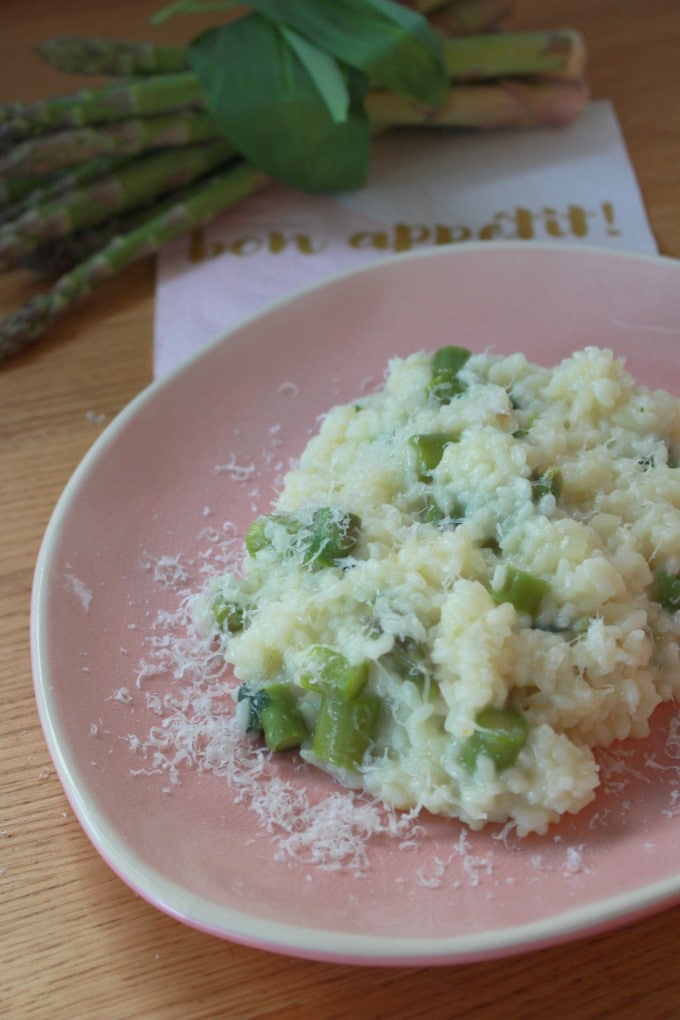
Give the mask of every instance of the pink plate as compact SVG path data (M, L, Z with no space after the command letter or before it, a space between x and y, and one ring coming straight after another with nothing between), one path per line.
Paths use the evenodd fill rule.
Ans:
M398 256L331 280L276 304L204 349L169 377L150 386L105 430L67 485L46 532L36 569L32 615L32 644L36 697L49 748L73 809L96 848L123 880L155 906L189 925L234 941L295 956L348 963L406 965L464 962L525 951L613 927L680 900L680 716L667 707L656 714L650 740L623 745L601 756L603 787L593 806L542 836L520 840L497 829L474 834L456 822L429 821L413 839L382 834L369 839L361 865L334 868L283 852L282 829L267 824L233 782L208 769L168 766L167 755L140 752L150 733L163 734L162 704L178 713L186 678L164 653L165 630L185 590L199 588L225 537L222 522L233 521L240 535L253 516L268 509L281 473L302 448L322 412L379 384L389 357L450 343L507 354L518 349L547 366L585 345L608 347L621 354L638 381L680 393L680 264L672 260L561 246L481 243ZM333 797L332 783L287 761L278 770L286 788L314 798Z

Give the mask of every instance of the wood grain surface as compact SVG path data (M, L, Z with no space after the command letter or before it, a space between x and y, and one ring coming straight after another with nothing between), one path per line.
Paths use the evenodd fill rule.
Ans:
M0 368L0 810L0 1015L15 1020L84 1018L164 1020L210 1018L429 1018L644 1018L650 1020L680 1016L680 906L600 936L509 959L455 967L379 969L305 962L230 944L182 926L136 897L95 852L70 810L47 752L34 702L28 639L30 593L37 549L55 503L75 467L106 424L151 380L155 264L149 259L122 273L61 321L36 348ZM572 27L583 32L589 51L588 75L593 97L611 99L618 116L661 253L680 259L680 5L674 0L517 0L509 24L515 28ZM159 4L150 0L2 0L0 7L0 102L56 95L82 84L43 66L31 49L41 39L54 34L103 34L124 38L150 38L148 16ZM0 277L0 313L6 313L29 295L36 284L23 273ZM162 29L162 39L186 39L189 23L178 21Z

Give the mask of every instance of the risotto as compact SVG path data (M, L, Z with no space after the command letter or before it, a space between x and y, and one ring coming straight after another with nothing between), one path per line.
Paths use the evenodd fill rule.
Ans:
M476 830L490 822L513 823L518 833L543 832L563 814L577 812L592 800L599 781L595 750L619 739L645 737L654 707L680 693L680 399L637 385L611 351L591 347L575 353L551 370L529 362L520 354L504 357L447 347L390 361L382 390L330 411L286 480L272 512L254 520L248 532L242 570L214 580L198 614L216 631L239 684L236 710L244 728L261 737L273 752L293 751L343 782L399 809L421 809L462 820Z

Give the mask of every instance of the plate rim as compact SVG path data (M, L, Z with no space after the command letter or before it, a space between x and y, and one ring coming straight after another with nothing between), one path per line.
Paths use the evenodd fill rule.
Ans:
M592 904L560 911L536 922L444 938L412 938L337 932L311 925L284 924L224 906L217 908L208 900L163 877L141 860L94 805L86 803L79 789L70 749L61 742L56 724L42 618L48 607L47 582L53 548L74 501L90 470L131 421L190 368L253 323L309 296L355 276L380 273L397 263L465 256L468 252L506 252L518 250L604 257L613 260L663 265L680 274L680 261L669 256L555 242L483 241L431 248L391 255L326 276L265 305L192 352L165 375L151 381L111 419L80 460L58 496L42 537L34 567L30 608L30 647L34 695L45 740L66 796L85 834L112 871L145 901L189 927L262 950L326 962L388 966L461 964L509 956L564 943L614 928L680 903L680 870L673 876Z

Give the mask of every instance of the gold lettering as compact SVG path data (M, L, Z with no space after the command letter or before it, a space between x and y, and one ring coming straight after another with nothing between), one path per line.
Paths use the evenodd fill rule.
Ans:
M292 244L294 245L301 254L311 255L323 250L326 246L325 242L319 242L315 244L311 238L305 234L296 234L291 237L286 236L280 232L276 231L269 232L268 243L268 250L273 254L277 254Z
M588 235L588 215L582 207L577 205L569 205L567 213L567 218L572 235L576 237L583 237Z
M247 257L259 253L263 246L263 242L261 238L255 235L248 235L236 239L230 243L229 248L230 253L239 257Z
M472 237L472 232L469 228L462 225L457 225L453 227L441 225L437 225L435 229L435 245L444 245L466 241Z
M387 234L381 231L360 231L349 237L349 245L354 248L361 249L367 249L374 248L380 250L386 250L389 246L389 242Z
M607 227L607 233L614 236L619 235L620 231L615 224L614 210L613 206L610 202L606 201L601 204L602 211Z
M560 217L556 210L550 207L544 207L542 211L543 215L543 223L547 235L556 238L564 238L564 232L560 225L559 221Z
M203 228L195 228L190 235L188 256L191 263L199 263L223 254L226 249L222 242L212 242L208 245L206 242L205 232Z
M429 228L423 225L417 225L413 226L397 223L394 228L394 233L393 250L396 252L410 251L416 245L426 243L431 238L431 232Z
M479 230L477 235L479 240L503 239L508 240L520 239L529 241L535 237L534 222L534 215L528 210L517 206L513 212L497 212L488 223Z

